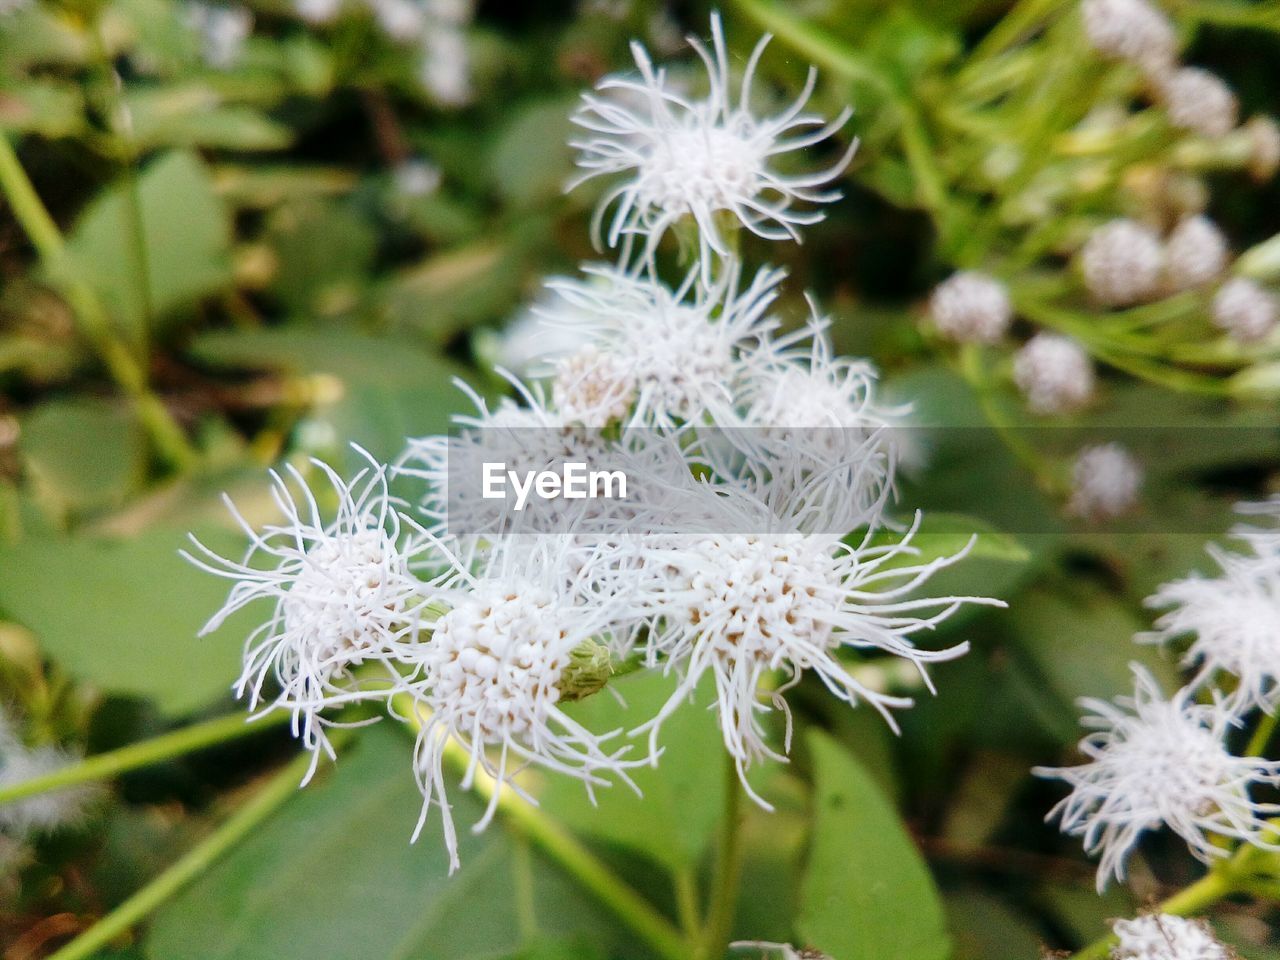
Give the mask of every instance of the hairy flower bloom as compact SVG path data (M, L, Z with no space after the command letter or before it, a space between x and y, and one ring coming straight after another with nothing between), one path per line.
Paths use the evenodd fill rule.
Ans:
M285 469L304 494L301 507L283 478L272 470L272 496L284 519L255 532L227 497L224 501L251 543L240 561L221 557L191 536L196 552L182 555L203 570L235 581L227 600L200 632L203 636L217 629L230 615L259 600L274 601L274 614L246 638L243 671L233 689L261 716L277 708L291 711L293 732L314 755L304 783L314 774L321 752L335 756L324 727L337 723L323 712L360 699L385 696L387 685L400 683L399 646L416 636L427 589L409 567L431 544L425 538L416 546L401 543L402 516L387 489L386 469L359 451L371 464L347 484L326 464L312 459L313 466L324 474L339 502L334 519L326 521L303 476L291 466ZM380 674L365 685L353 673L364 664L381 664ZM280 690L272 699L265 689L272 679Z
M441 810L451 872L459 866L456 835L445 790L443 767L445 747L452 741L464 749L471 759L461 785L468 790L480 770L497 781L487 811L473 829L479 833L491 820L504 787L535 803L511 778L531 763L581 780L589 791L610 783L602 774L612 774L629 783L625 767L642 761L622 761L626 748L606 754L601 738L560 710L563 688L577 648L609 637L615 625L608 603L583 603L584 591L573 589L573 578L590 570L595 558L575 556L576 545L567 538L538 538L531 548L506 539L485 559L483 571L474 574L460 562L441 584L441 601L447 609L430 627L430 639L410 648L420 678L414 685L414 696L426 711L415 749L415 769L425 800L413 839L417 840L433 803Z
M1223 573L1211 579L1197 575L1162 585L1146 602L1151 608L1170 609L1155 622L1156 631L1137 636L1140 642L1166 643L1188 635L1194 637L1183 658L1184 666L1200 668L1190 686L1197 689L1210 684L1222 673L1233 675L1238 681L1226 704L1240 714L1256 707L1271 711L1280 698L1280 564L1272 564L1253 556L1241 556L1211 546L1207 550Z
M637 383L632 366L615 353L605 353L592 344L561 360L557 366L552 391L553 403L568 422L595 428L603 428L613 422L626 422L636 399Z
M745 290L737 290L737 268L730 269L712 289L696 284L697 276L691 273L675 292L649 277L635 277L608 267L588 267L586 281L563 280L551 284L573 311L561 321L576 328L602 354L608 354L616 390L633 384L634 400L626 426L669 430L686 423L710 423L726 427L737 423L732 387L739 350L756 344L776 325L768 314L785 271L761 269Z
M1164 259L1160 240L1150 229L1130 219L1116 219L1095 229L1090 235L1080 253L1080 265L1086 286L1092 296L1105 306L1126 306L1147 299L1158 290Z
M962 271L954 274L935 289L929 301L930 316L939 332L950 339L960 342L994 343L1004 335L1012 320L1012 308L1004 285L991 277L976 271Z
M851 704L868 702L896 729L891 709L910 706L911 700L869 688L842 663L839 652L850 649L899 657L916 667L931 690L925 666L964 655L967 643L934 652L915 647L912 636L929 631L966 603L996 603L978 598L912 596L934 572L959 560L965 552L916 565L900 562L915 553L911 541L920 518L897 544L873 546L870 536L855 545L845 544L840 533L804 533L797 529L810 519L798 502L782 513L741 489L694 484L688 502L673 509L672 533L656 532L642 540L643 564L626 572L635 581L628 596L635 616L648 625L648 662L677 672L681 678L674 694L658 715L639 729L649 729L654 751L662 724L708 673L715 681L718 714L724 741L749 792L744 771L751 763L767 758L784 761L790 742L790 714L783 694L811 670L836 697ZM773 708L785 714L786 726L782 754L768 746L761 717ZM777 671L784 676L777 687L765 681Z
M1035 336L1022 347L1014 358L1013 373L1015 382L1025 397L1030 411L1040 414L1059 414L1075 411L1086 405L1093 396L1095 383L1092 363L1086 351L1073 339L1055 334L1042 333Z
M1130 453L1116 442L1086 447L1078 454L1072 469L1072 493L1067 507L1072 514L1090 520L1114 519L1126 513L1136 505L1143 480L1143 470Z
M1149 70L1156 70L1169 67L1175 61L1176 35L1172 24L1164 14L1145 0L1083 0L1082 11L1086 32L1091 45L1100 53L1110 58L1132 62Z
M1111 877L1124 880L1126 859L1143 832L1166 825L1184 839L1193 854L1206 862L1229 852L1213 843L1214 835L1234 838L1273 849L1280 849L1265 839L1265 818L1280 811L1280 805L1255 802L1248 796L1251 784L1280 784L1280 762L1232 755L1224 742L1233 716L1219 705L1196 704L1192 690L1183 689L1170 699L1165 699L1152 675L1134 663L1135 695L1117 698L1114 703L1091 698L1081 699L1081 707L1092 712L1081 724L1094 730L1080 741L1079 748L1088 762L1067 768L1035 768L1036 776L1061 779L1071 785L1071 793L1052 809L1047 819L1058 818L1064 833L1083 837L1086 853L1102 855L1096 881L1100 893Z
M597 85L600 95L584 95L584 105L572 119L594 136L571 144L579 150L578 164L582 171L569 188L597 177L623 176L602 198L593 226L599 243L604 218L613 207L607 238L609 247L621 246L626 260L637 235L645 236L644 251L649 257L668 228L686 216L698 225L704 271L710 271L712 252L726 257L731 249L716 218L724 212L761 237L776 240L800 238L797 227L822 220L822 211L795 209L795 203L824 203L838 198L838 192L821 188L839 176L851 161L856 141L833 167L813 173L787 175L774 168L775 158L812 146L832 136L852 114L847 109L829 123L805 110L817 78L812 68L804 90L792 105L774 118L761 119L751 112L751 85L768 37L762 38L748 60L739 95L731 98L727 48L718 14L711 16L712 50L692 36L688 41L706 65L710 87L704 98L689 97L675 88L663 70L655 68L643 46L633 41L631 49L641 77L608 76Z
M1266 501L1238 503L1235 508L1238 513L1247 516L1260 516L1271 520L1271 525L1261 527L1250 524L1240 524L1232 529L1232 535L1249 543L1260 559L1280 566L1280 495L1276 495Z
M1215 295L1212 306L1213 323L1240 343L1253 343L1267 338L1276 326L1279 309L1275 297L1252 280L1244 277L1235 277L1225 282Z
M1207 217L1201 215L1186 218L1169 234L1165 249L1166 260L1165 265L1169 285L1175 292L1205 285L1218 277L1226 267L1228 256L1228 247L1226 239L1218 227Z
M80 786L50 791L0 805L0 827L20 840L33 834L50 832L80 823L94 794L90 788ZM14 728L12 719L0 709L0 790L53 773L78 761L80 757L75 753L53 745L28 747Z
M1159 77L1157 87L1170 121L1174 125L1209 138L1217 139L1226 135L1237 125L1238 105L1235 95L1219 77L1203 68L1183 67Z
M1233 954L1215 938L1207 922L1173 915L1152 913L1134 919L1114 921L1113 928L1118 942L1111 952L1111 960L1233 960Z

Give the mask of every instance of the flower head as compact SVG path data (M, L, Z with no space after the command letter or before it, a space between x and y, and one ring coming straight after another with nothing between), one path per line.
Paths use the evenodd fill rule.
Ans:
M204 62L216 69L225 69L234 65L241 55L244 45L253 28L253 15L247 8L238 6L227 6L198 2L189 5L186 10L187 23L200 37Z
M1078 748L1088 760L1079 766L1035 769L1035 775L1065 780L1072 792L1054 807L1047 818L1058 818L1064 833L1083 837L1086 853L1101 855L1096 885L1101 892L1111 876L1123 881L1126 859L1143 833L1166 825L1186 841L1192 853L1205 862L1228 852L1212 841L1218 835L1272 847L1264 838L1266 817L1280 811L1280 805L1254 802L1248 794L1251 784L1280 784L1280 762L1232 755L1224 742L1233 717L1219 705L1196 704L1192 690L1186 688L1166 700L1147 669L1134 663L1135 694L1109 702L1087 697L1080 705L1091 712L1081 724L1094 730L1081 740Z
M595 735L562 711L561 702L576 649L609 638L616 625L610 604L584 601L584 593L570 585L575 571L589 570L592 560L574 556L579 546L567 538L537 538L532 546L509 539L500 542L475 574L459 562L441 583L441 601L447 610L430 625L430 639L411 648L418 678L413 694L425 712L415 751L415 769L425 800L414 838L420 834L432 804L440 807L452 871L458 867L456 836L445 791L443 761L447 744L456 743L470 758L461 786L468 790L480 770L498 783L485 814L473 829L478 832L490 822L505 786L534 803L511 779L531 763L581 780L589 791L609 783L604 774L613 774L628 783L624 748L607 753L603 743L608 737Z
M1166 261L1166 274L1170 287L1176 291L1202 286L1216 279L1226 267L1228 258L1228 247L1226 239L1219 228L1207 217L1199 215L1184 219L1170 234L1165 247Z
M429 588L411 572L411 564L432 545L425 538L415 544L402 539L402 521L410 526L387 491L386 468L361 451L370 464L348 484L326 464L313 459L312 465L324 475L337 499L336 513L328 521L301 473L291 466L285 469L304 494L301 506L282 477L272 470L272 496L284 519L255 532L227 497L225 502L251 543L241 561L220 557L192 535L195 552L182 555L203 570L235 581L227 600L201 630L202 637L218 628L231 614L261 599L274 602L274 612L246 639L243 672L233 688L259 716L278 708L292 712L294 733L314 755L304 783L313 775L321 752L335 756L324 727L338 723L325 712L360 699L385 696L386 686L400 683L400 646L415 637ZM366 684L353 671L365 664L379 668Z
M1217 939L1206 921L1165 914L1152 913L1129 920L1116 920L1113 929L1118 941L1111 951L1111 960L1233 960L1233 954Z
M1233 92L1217 75L1198 67L1181 67L1158 78L1158 89L1170 121L1173 125L1212 139L1222 138L1237 125L1238 103Z
M0 827L19 840L38 833L47 833L80 823L94 794L93 790L84 786L49 791L0 805ZM77 762L80 758L76 753L54 745L31 747L24 743L7 712L0 710L0 790L52 773Z
M1082 10L1086 34L1092 46L1100 53L1113 59L1129 61L1150 70L1170 67L1174 61L1176 48L1176 35L1172 24L1164 14L1145 0L1084 0Z
M1189 667L1199 667L1191 687L1202 688L1224 673L1237 677L1236 687L1226 702L1230 708L1241 713L1257 707L1272 710L1280 697L1280 565L1267 563L1255 556L1237 555L1211 546L1207 549L1222 571L1218 577L1208 578L1197 575L1162 585L1147 602L1150 607L1169 610L1155 622L1156 631L1138 636L1139 641L1165 643L1186 636L1193 637L1182 662Z
M610 247L622 246L625 260L637 236L643 236L645 253L650 256L667 229L686 216L698 226L704 270L710 270L712 251L724 258L731 250L716 216L725 213L759 236L772 240L799 239L798 227L823 219L820 210L796 209L796 203L825 203L840 195L823 187L839 176L851 160L856 141L833 167L813 173L785 174L774 167L777 158L824 141L842 127L852 112L847 109L830 122L805 110L817 78L813 69L799 98L788 108L773 118L758 118L751 110L751 83L769 37L762 38L749 58L738 97L731 96L727 49L719 16L711 16L712 49L691 36L688 41L706 66L710 88L703 98L682 93L662 69L655 68L643 46L633 41L631 49L640 77L608 76L597 85L597 94L588 94L573 121L592 135L571 145L579 149L578 166L583 170L569 188L594 178L621 176L600 201L595 224L597 239L609 208L613 209L606 240Z
M1164 262L1164 255L1159 238L1148 228L1130 219L1116 219L1095 229L1088 238L1080 253L1080 266L1087 289L1096 300L1107 306L1126 306L1147 299L1158 290Z
M1223 284L1215 296L1212 305L1212 315L1214 324L1240 343L1253 343L1267 338L1276 326L1280 310L1275 297L1252 280L1244 277L1235 277Z
M1125 448L1115 442L1086 447L1078 454L1072 467L1072 493L1067 507L1070 513L1088 520L1107 520L1119 517L1130 511L1137 503L1144 476L1141 466Z
M1012 321L1013 313L1006 289L1003 284L991 277L976 271L961 271L951 276L934 290L929 303L930 316L938 331L950 339L960 342L994 343L1004 335Z
M1093 366L1087 353L1074 339L1054 334L1042 333L1036 335L1019 350L1014 359L1013 374L1015 382L1025 397L1030 411L1040 414L1059 414L1079 410L1092 399L1095 386Z

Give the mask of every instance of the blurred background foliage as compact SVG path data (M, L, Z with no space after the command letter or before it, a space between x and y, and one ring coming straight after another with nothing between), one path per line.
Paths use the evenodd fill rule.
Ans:
M210 8L166 0L0 2L0 128L8 144L0 222L0 696L20 741L94 754L234 709L228 691L246 622L194 639L224 588L176 555L185 530L235 552L217 495L228 489L253 517L268 515L263 468L282 459L351 462L348 441L393 458L406 438L443 430L465 403L453 375L496 390L489 363L520 364L519 314L547 277L598 256L587 241L591 191L564 196L574 98L606 72L627 67L627 40L640 36L660 58L679 54L685 29L705 33L708 6L628 0L486 3L450 27L466 41L461 83L424 85L423 54L355 5L317 25L282 0L251 0L246 29L210 30ZM733 934L821 946L839 960L1013 960L1078 945L1196 871L1181 850L1156 838L1135 868L1132 889L1095 895L1090 864L1041 820L1056 794L1027 771L1064 755L1077 736L1074 697L1123 693L1135 658L1175 684L1169 659L1129 641L1148 621L1140 603L1157 583L1197 566L1205 537L1229 527L1231 503L1275 489L1280 346L1235 347L1210 328L1202 293L1153 304L1177 336L1131 335L1133 314L1100 312L1083 294L1069 259L1093 225L1126 214L1167 227L1186 206L1206 206L1256 279L1280 278L1280 181L1259 165L1245 126L1214 142L1181 133L1145 101L1136 71L1104 61L1083 42L1076 5L1045 0L888 3L877 0L726 1L729 44L740 58L765 28L779 35L764 62L766 97L797 90L811 61L823 71L816 102L829 115L851 102L860 148L837 202L800 245L754 250L792 272L788 320L802 322L806 289L831 310L839 349L876 360L891 396L914 402L923 423L1017 427L1028 422L1009 380L1007 351L954 349L920 323L929 289L955 269L982 266L1011 284L1023 336L1058 317L1104 365L1101 398L1073 424L1203 427L1147 466L1146 517L1185 516L1184 533L1073 531L1060 521L1058 455L973 449L942 434L910 492L994 521L975 556L937 588L1002 596L1011 606L947 624L974 642L973 654L939 670L939 697L923 697L894 738L876 717L798 688L796 760L761 777L776 813L747 810L747 851ZM101 955L132 958L253 957L643 958L651 954L514 828L465 838L462 874L449 880L436 842L405 843L419 804L395 729L362 734L343 762ZM0 937L6 960L43 957L140 888L239 808L291 752L287 734L272 729L125 775L93 796L80 821L39 835L9 830L0 849ZM722 805L712 718L693 707L674 721L660 773L643 771L644 802L615 790L593 809L576 789L546 783L542 807L673 918L680 908L670 880L705 871ZM1280 5L1216 0L1171 2L1187 61L1213 69L1235 89L1245 119L1280 108ZM1218 927L1249 959L1280 959L1267 909L1228 903ZM660 702L666 680L637 675L616 682L630 703ZM597 696L580 708L601 729L623 724L615 701Z

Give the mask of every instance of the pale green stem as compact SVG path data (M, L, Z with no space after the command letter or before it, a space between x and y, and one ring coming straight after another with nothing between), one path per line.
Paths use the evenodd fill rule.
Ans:
M1061 4L1063 0L1019 0L978 44L967 59L966 65L959 75L959 81L963 83L967 78L986 68L986 61L999 55L1028 36L1052 12Z
M149 389L145 368L117 336L108 315L90 286L79 277L58 228L42 203L7 137L0 135L0 185L18 222L24 230L52 279L63 290L84 334L96 347L111 376L134 404L139 419L150 435L159 454L172 466L185 469L196 461L196 455L184 433L161 402Z
M117 749L88 757L77 763L28 780L0 788L0 806L42 793L109 778L128 771L169 760L210 746L253 734L284 721L289 717L288 712L276 711L251 724L243 713L223 716Z
M1280 719L1280 713L1263 714L1245 749L1244 756L1251 757L1262 757L1275 731L1277 724Z
M148 916L167 900L200 875L296 793L301 779L311 762L310 754L304 753L294 759L215 831L86 931L50 956L47 960L83 960L93 955ZM346 731L339 731L331 739L337 745Z
M726 751L725 758L726 771L724 805L714 875L712 880L703 937L698 957L702 960L712 960L723 955L729 941L736 906L744 855L741 826L743 789L734 759Z
M673 883L677 910L682 929L690 942L695 942L701 929L698 887L694 871L686 866L673 872Z

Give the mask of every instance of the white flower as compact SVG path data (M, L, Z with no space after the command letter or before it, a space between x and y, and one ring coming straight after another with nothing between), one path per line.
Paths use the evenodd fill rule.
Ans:
M1200 668L1191 685L1196 690L1212 683L1223 672L1234 676L1238 682L1226 702L1231 709L1241 714L1258 706L1270 712L1280 698L1280 565L1268 563L1254 556L1241 556L1210 546L1207 550L1223 573L1211 579L1197 575L1162 585L1147 601L1148 607L1170 610L1155 621L1156 631L1137 636L1139 642L1165 643L1188 635L1194 638L1183 657L1184 666Z
M1238 110L1236 97L1227 85L1213 73L1198 67L1182 67L1158 78L1157 85L1170 121L1174 125L1209 138L1222 138L1236 126Z
M617 354L603 352L594 345L588 345L574 354L561 360L557 365L552 391L553 403L567 421L593 428L603 428L613 422L624 422L628 417L637 397L637 381L632 367Z
M238 6L226 6L199 2L189 4L186 11L187 22L200 36L202 47L202 56L207 64L216 69L226 69L234 65L241 55L245 42L253 30L253 15L247 8Z
M442 181L442 175L438 166L428 160L419 158L402 161L393 169L393 182L396 190L403 198L419 198L433 194L438 190Z
M1087 404L1094 394L1095 381L1092 363L1086 351L1072 338L1042 332L1036 335L1019 350L1014 359L1013 374L1015 382L1025 397L1030 411L1040 414L1060 414L1078 410Z
M430 24L422 33L423 59L421 71L421 81L424 88L437 103L447 107L460 107L470 103L474 94L471 79L471 59L465 31L456 25L442 22Z
M1113 923L1113 930L1118 940L1111 952L1111 960L1234 960L1234 955L1217 939L1206 921L1190 919L1174 915L1153 913L1129 920L1118 920Z
M1265 182L1273 177L1280 166L1280 127L1272 116L1259 114L1252 117L1245 125L1250 144L1249 170L1254 179L1260 182Z
M539 377L552 374L557 363L590 344L587 328L595 312L580 313L552 286L543 287L531 305L518 312L499 336L491 352L497 366L525 375Z
M1160 239L1148 228L1130 219L1116 219L1095 229L1088 238L1080 254L1080 266L1087 289L1100 303L1110 306L1126 306L1149 298L1158 290L1164 261Z
M625 426L669 430L690 422L730 426L738 422L732 388L739 351L758 343L776 324L767 314L778 293L777 287L785 273L780 270L761 269L746 289L738 291L736 267L731 267L712 288L703 287L692 272L675 292L647 276L635 277L613 268L588 266L586 281L562 280L549 284L573 310L559 321L571 325L602 354L610 355L615 380L634 385L635 400Z
M954 274L935 289L929 301L930 314L934 324L943 335L958 342L995 343L1006 333L1014 315L1004 284L991 277L976 271L962 271Z
M1244 277L1234 277L1223 284L1216 294L1212 306L1213 323L1240 343L1253 343L1267 338L1276 326L1279 309L1275 297L1252 280Z
M1082 718L1082 725L1095 730L1080 741L1079 748L1088 762L1067 768L1035 768L1036 776L1062 779L1071 786L1071 793L1054 807L1047 819L1058 818L1064 833L1083 837L1086 853L1101 855L1096 883L1100 893L1111 876L1123 881L1127 857L1143 833L1166 825L1186 841L1192 853L1204 862L1229 852L1213 842L1215 837L1233 838L1272 849L1280 849L1263 838L1267 828L1264 818L1280 812L1280 805L1252 801L1248 795L1251 784L1280 784L1280 762L1232 755L1224 742L1233 716L1219 705L1197 704L1191 689L1184 689L1166 701L1151 674L1134 663L1135 694L1109 702L1085 697L1079 704L1093 713Z
M342 0L294 0L294 7L299 16L311 24L327 24L336 18L342 6Z
M635 237L643 234L645 255L649 257L668 228L686 216L697 222L704 270L710 271L712 251L724 257L732 251L716 215L725 213L756 234L767 239L800 239L797 227L822 220L821 210L795 209L795 203L824 203L838 198L837 191L820 189L841 174L852 158L856 141L833 167L813 173L786 175L774 167L775 158L822 142L842 127L852 112L846 109L832 123L804 110L817 80L813 69L798 100L773 118L757 118L751 111L751 82L769 37L763 37L748 59L739 96L731 97L728 58L719 15L711 17L712 51L693 36L688 41L706 65L710 87L705 97L693 98L677 90L637 41L630 47L641 77L608 76L597 85L598 95L587 94L573 121L593 135L572 145L579 150L578 164L582 171L569 188L597 177L622 177L602 198L593 226L599 244L602 222L613 207L607 238L609 247L621 246L627 260Z
M1218 227L1207 217L1200 215L1184 219L1170 234L1165 247L1166 261L1166 275L1173 290L1178 291L1202 286L1217 278L1227 266L1228 248L1226 239Z
M1128 451L1116 442L1086 447L1080 451L1074 463L1072 473L1072 491L1068 506L1072 514L1090 520L1114 519L1126 513L1136 505L1144 477L1142 468Z
M583 727L561 710L562 688L575 650L584 644L607 641L614 628L613 609L606 603L584 603L584 592L572 588L573 571L589 572L594 559L574 556L575 545L566 538L538 538L531 547L509 539L501 541L477 574L458 563L440 591L446 610L430 627L430 638L411 649L421 679L415 685L415 695L427 712L415 747L415 769L425 801L413 839L419 836L432 804L440 807L451 872L459 867L456 836L444 785L443 762L445 746L452 740L470 755L470 763L460 785L468 790L480 770L497 781L487 811L473 829L478 833L491 821L505 786L533 803L537 803L511 779L531 763L581 780L590 794L595 787L608 785L607 773L630 784L625 768L641 761L622 761L626 748L606 754L602 738Z
M1170 67L1175 59L1176 35L1172 24L1164 14L1145 0L1083 0L1082 11L1086 33L1091 44L1097 51L1111 58L1129 61L1150 70Z
M742 950L757 949L765 951L776 951L780 956L782 960L833 960L829 956L815 949L805 947L797 948L789 944L769 941L735 941L728 944L731 949Z
M1259 516L1268 518L1273 522L1267 527L1260 527L1249 524L1240 524L1232 529L1232 535L1249 543L1261 559L1280 564L1280 493L1267 501L1238 503L1235 508L1238 513L1247 516Z
M995 603L978 598L913 596L935 571L958 561L965 552L916 565L907 562L915 551L910 542L920 519L896 544L873 544L870 533L859 543L845 544L841 533L800 531L811 520L799 503L783 516L741 488L694 484L685 503L672 502L668 535L658 528L635 547L643 552L643 564L626 569L633 588L615 595L634 604L631 615L647 624L647 660L681 675L676 691L658 715L639 729L648 731L655 751L661 725L709 673L714 678L721 733L747 790L762 806L769 807L746 785L745 768L764 758L784 760L790 744L790 714L783 696L809 670L841 701L870 704L896 729L891 709L910 706L911 700L872 689L851 673L840 657L849 650L900 657L917 669L931 691L925 665L957 658L967 652L967 643L937 651L917 649L912 637L929 631L966 603ZM782 711L786 723L782 754L768 745L761 717L772 709ZM782 673L778 686L770 682L775 673Z
M285 470L303 492L301 507L280 475L272 470L272 496L284 519L255 532L227 497L224 501L251 543L241 561L221 557L191 537L198 554L182 555L203 570L236 581L224 605L204 626L201 636L216 630L230 615L260 599L274 601L274 613L246 639L243 671L234 688L258 717L278 708L291 711L293 733L314 756L303 783L313 775L322 752L335 757L324 727L338 723L324 711L363 699L385 697L387 686L400 683L400 645L415 636L429 589L409 569L433 543L427 539L402 544L402 517L387 490L386 469L361 450L370 465L347 483L322 461L310 461L325 476L339 502L333 519L327 521L302 475L290 465ZM363 665L378 665L377 674L362 682L353 671ZM268 681L274 681L279 691L273 695Z
M34 834L47 833L80 823L95 792L90 787L78 786L49 791L0 805L0 826L19 840ZM0 790L52 773L78 762L81 758L77 753L52 745L29 747L23 742L8 714L0 710Z

